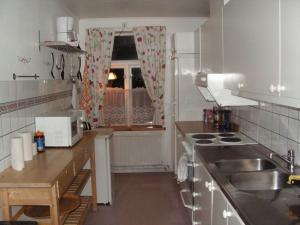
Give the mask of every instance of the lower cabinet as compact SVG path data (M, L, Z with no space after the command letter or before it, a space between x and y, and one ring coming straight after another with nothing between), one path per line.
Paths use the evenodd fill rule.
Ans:
M195 183L194 194L198 197L195 197L195 204L200 210L194 212L193 219L193 225L199 225L197 224L206 225L245 225L241 219L219 187L214 180L210 175L202 163L196 156L196 161L199 166L195 167L195 176L200 181Z
M195 200L195 205L200 207L200 211L195 211L193 217L193 222L196 223L203 225L211 225L212 211L212 193L209 187L211 185L212 179L208 172L206 170L204 166L200 164L199 166L195 167L194 173L195 177L200 179L199 182L195 182L194 188L194 192L198 194L198 196L194 198Z

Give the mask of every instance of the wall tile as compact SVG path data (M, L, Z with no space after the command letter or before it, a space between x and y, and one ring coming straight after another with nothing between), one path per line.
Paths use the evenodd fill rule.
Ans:
M271 130L276 133L279 133L280 121L280 115L273 113L272 116L272 128Z
M271 136L271 149L277 153L281 155L285 155L287 152L287 138L281 136L275 133L272 133Z
M8 82L4 81L0 81L0 103L4 103L8 101L9 95L9 89Z
M288 108L288 116L295 119L299 119L299 110L294 108Z
M289 114L289 111L287 107L281 106L280 107L280 114L286 116L290 115Z
M17 99L17 83L14 81L8 81L9 92L8 101L6 102L16 101Z
M287 137L288 131L288 117L281 115L280 118L279 132L280 134L281 135L285 137Z
M261 127L259 129L259 134L258 141L263 145L269 148L271 148L271 135L272 135L271 131L265 129Z
M291 118L289 118L288 127L288 138L294 140L292 141L297 141L298 137L298 120Z
M11 121L9 113L7 113L2 115L1 114L2 122L2 135L6 134L10 132L11 132Z
M4 150L3 137L0 137L0 161L3 157L4 159Z

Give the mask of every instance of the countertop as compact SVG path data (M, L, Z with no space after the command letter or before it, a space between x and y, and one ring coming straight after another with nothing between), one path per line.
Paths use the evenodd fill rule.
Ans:
M46 148L45 152L39 153L35 156L33 160L25 162L25 168L21 171L14 171L11 167L7 169L0 173L0 188L11 187L51 187L55 182L63 169L73 160L74 154L89 145L91 141L93 141L96 135L112 135L112 130L107 130L97 129L99 130L84 132L83 138L74 146L69 148Z
M208 133L217 132L217 129L210 123L205 123L201 121L176 121L175 124L176 126L183 135L187 133Z

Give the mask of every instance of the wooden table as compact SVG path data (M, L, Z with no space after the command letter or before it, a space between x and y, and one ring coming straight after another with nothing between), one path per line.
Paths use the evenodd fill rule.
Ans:
M94 143L94 138L98 132L89 132L84 134L83 139L72 148L48 148L44 153L40 153L31 161L25 163L25 168L21 171L16 171L11 168L6 169L4 172L0 173L0 184L1 204L3 215L3 220L16 220L25 212L23 206L14 216L10 207L14 206L39 205L45 205L50 207L50 225L75 224L82 224L89 208L91 204L94 211L97 209L96 196L95 156ZM70 218L74 213L76 214L76 210L68 215L62 216L59 212L59 200L65 193L80 194L90 176L92 183L92 196L89 198L82 198L82 204L87 207L79 207L77 211L83 215L74 215L72 216L78 218L77 222ZM83 170L84 166L89 159L91 163L91 170Z

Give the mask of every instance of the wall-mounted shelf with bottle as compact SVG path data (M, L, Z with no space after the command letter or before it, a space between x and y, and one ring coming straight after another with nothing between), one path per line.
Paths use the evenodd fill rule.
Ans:
M68 43L60 41L45 41L40 43L40 46L51 48L56 50L61 51L68 53L74 53L81 54L85 54L86 52L82 50L77 47L68 44Z

